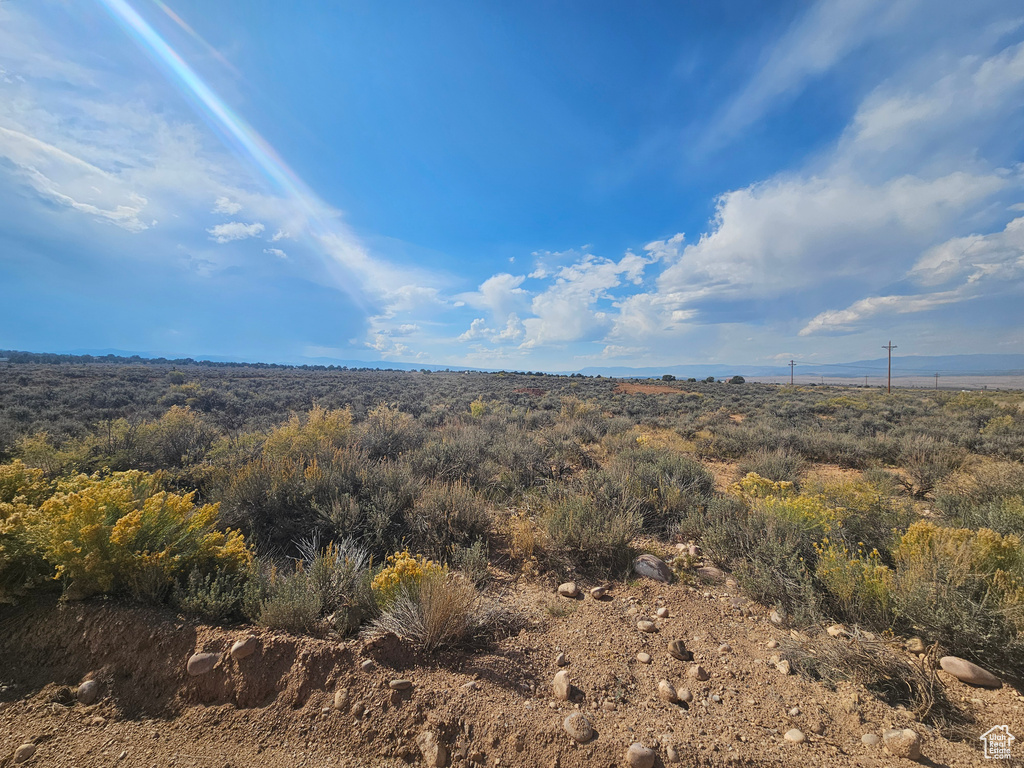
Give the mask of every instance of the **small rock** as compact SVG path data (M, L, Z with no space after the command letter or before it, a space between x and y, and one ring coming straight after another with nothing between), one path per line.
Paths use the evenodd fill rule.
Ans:
M557 591L559 595L569 598L574 598L580 593L575 582L565 582L558 586Z
M787 675L791 674L791 666L788 660L784 659L775 664L776 669L783 675Z
M590 594L593 599L599 600L603 598L607 593L607 588L599 586L591 589Z
M774 649L779 647L779 643L778 641L773 639L768 642L766 647L770 649Z
M693 694L689 689L685 688L679 688L676 692L677 697L680 702L687 703L691 703L693 700Z
M709 673L700 665L695 664L689 668L687 673L689 677L699 681L707 681L710 677Z
M688 545L688 554L693 557L697 557L701 555L701 550L699 546L695 544Z
M839 637L848 635L849 633L846 627L842 624L833 624L826 628L827 634L832 637Z
M189 658L186 666L187 672L190 676L198 676L203 675L211 671L216 665L220 659L220 654L212 653L195 653Z
M659 682L657 687L659 698L669 703L674 703L678 702L678 697L675 689L668 681L663 679Z
M662 560L650 554L642 554L634 560L633 569L637 575L666 583L670 581L672 574L671 568Z
M118 760L122 760L126 758L128 754L128 750L124 750L118 755Z
M413 681L406 679L392 679L388 684L390 689L398 691L407 690L413 686Z
M658 608L656 612L656 616L663 619L668 618L669 614L669 609L663 605L662 607Z
M476 681L470 681L463 684L461 687L466 690L473 691L478 690L480 686Z
M718 651L719 654L727 654L732 652L732 646L728 643L724 643L719 646Z
M916 761L920 759L921 755L919 735L911 729L895 729L887 731L883 734L882 740L886 750L895 757L900 757Z
M953 656L944 656L939 661L941 668L961 681L970 685L989 688L1002 688L1002 681L992 673L973 663L961 658Z
M258 646L258 641L256 637L252 636L247 636L233 643L230 649L230 654L234 660L238 661L246 658L252 655L256 650Z
M871 733L864 733L861 738L862 743L868 746L875 746L879 744L881 740L877 734Z
M715 703L721 703L722 700L719 694L713 694L711 697L711 701Z
M565 701L569 700L572 686L567 671L562 670L555 674L552 685L555 698L560 701Z
M349 705L349 690L340 687L335 693L333 703L334 708L340 711L347 709Z
M717 583L725 581L726 575L722 570L714 566L705 565L701 567L697 568L697 575L704 580Z
M926 646L923 640L919 637L909 638L906 644L906 649L910 652L916 654L926 653Z
M787 731L784 736L785 740L795 744L803 744L806 740L806 735L800 730L795 728Z
M591 723L587 716L580 712L575 712L566 717L563 723L563 727L570 737L576 741L582 743L588 741L593 737L594 733Z
M417 737L416 742L423 757L425 765L431 768L442 768L447 764L448 754L448 750L444 745L440 743L436 735L431 731L424 731Z
M653 768L656 758L656 754L653 750L646 747L639 743L634 743L627 749L626 756L626 762L632 768Z
M771 623L775 625L780 626L785 623L786 619L785 615L777 610L772 610L769 615L769 619Z
M375 662L369 659L365 659L360 664L360 669L364 672L368 672L372 671L375 667Z
M636 657L640 663L647 664L651 663L652 659L650 655L644 652L639 652Z
M800 715L800 711L799 707L792 707L789 711L788 713L790 717L796 717Z
M361 719L366 712L366 708L364 702L358 701L353 704L351 711L351 715L357 719Z
M557 666L562 667L567 666L568 662L566 655L563 653L559 653L556 658L555 662Z
M666 749L666 762L670 763L674 763L679 762L679 754L677 749L673 745L669 745Z
M91 705L97 700L99 693L99 684L97 680L90 679L79 685L76 691L76 697L79 702L84 705Z
M23 763L32 758L36 750L36 745L32 743L25 743L16 748L13 758L13 763L18 764Z
M653 621L646 620L638 621L636 625L638 630L645 633L653 633L657 631L657 628Z
M730 589L735 589L739 587L738 582L734 579L730 578L726 578L725 583L726 587Z
M686 649L685 643L679 639L668 642L668 651L671 656L681 661L693 661L693 653Z

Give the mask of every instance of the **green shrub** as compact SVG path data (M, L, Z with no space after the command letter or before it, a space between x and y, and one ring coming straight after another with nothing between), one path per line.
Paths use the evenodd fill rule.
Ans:
M602 503L592 496L573 489L556 489L545 502L541 520L546 532L548 553L556 563L570 564L609 573L623 573L632 557L631 542L642 530L643 521L637 503L625 500L622 504Z
M787 449L779 449L769 450L761 449L740 461L739 468L744 474L755 473L762 477L775 481L785 481L793 483L798 483L805 466L803 458Z
M193 569L185 582L174 585L171 601L173 605L186 614L196 616L211 622L218 623L243 617L247 581L251 576L249 571L234 572L222 570L204 574L200 569Z
M475 540L485 537L489 528L489 520L484 503L474 491L461 483L449 484L428 484L411 509L406 511L406 525L408 533L417 543L417 548L439 560L445 559L452 547L468 545Z
M933 490L938 484L961 466L966 458L966 452L957 446L922 435L907 436L902 442L899 463L907 474L906 487L915 497L922 498Z
M309 633L318 631L322 626L321 616L323 607L322 599L301 568L297 568L293 571L284 575L273 569L266 580L256 613L258 622L271 629L279 629L296 633L304 632Z

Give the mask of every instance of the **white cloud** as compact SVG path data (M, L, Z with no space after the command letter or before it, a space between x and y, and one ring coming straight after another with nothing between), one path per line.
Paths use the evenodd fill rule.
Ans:
M522 275L516 276L506 273L500 273L492 276L483 282L475 292L460 294L457 298L467 305L476 309L483 309L491 311L493 316L503 321L512 313L528 305L529 301L529 292L520 287L526 278Z
M287 232L280 229L279 228L271 238L270 237L271 242L278 242L283 239L290 239L291 235Z
M241 211L243 207L240 203L236 202L225 196L221 196L216 199L214 206L211 212L220 214L233 215Z
M265 248L263 252L267 254L273 255L281 259L288 259L287 253L280 249L276 248Z
M934 309L940 306L961 301L964 297L958 290L937 293L914 295L897 295L870 297L857 301L844 310L830 310L822 313L814 318L798 333L801 337L823 332L845 332L852 331L866 320L881 314L908 314Z
M511 313L508 317L505 327L500 330L488 329L485 318L477 318L472 321L468 330L458 336L458 340L464 342L484 340L497 344L512 343L519 342L523 337L525 332L523 324L515 313Z
M222 244L237 240L241 240L258 236L264 231L264 224L257 222L247 224L240 222L228 222L230 223L220 224L206 230L214 241Z

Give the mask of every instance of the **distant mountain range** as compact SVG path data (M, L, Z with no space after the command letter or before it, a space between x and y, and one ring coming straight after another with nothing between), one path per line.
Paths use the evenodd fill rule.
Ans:
M976 354L970 355L920 356L892 357L892 376L968 375L987 376L1024 375L1024 354ZM591 366L577 370L545 371L551 373L628 378L658 378L669 373L679 379L708 377L723 378L738 375L763 378L790 376L789 365L715 364L681 364L655 367ZM234 357L220 356L195 356L186 358L176 355L108 349L77 349L59 353L28 353L0 350L0 357L10 357L14 362L36 358L42 362L59 362L54 357L63 356L105 358L113 362L129 363L134 361L164 359L180 364L186 361L237 364L255 363ZM798 376L826 376L830 378L856 378L886 376L888 360L884 357L843 363L826 363L798 360L795 371ZM459 365L354 360L318 357L276 361L281 365L298 365L405 370L423 370L492 371L505 370L498 368L475 368Z

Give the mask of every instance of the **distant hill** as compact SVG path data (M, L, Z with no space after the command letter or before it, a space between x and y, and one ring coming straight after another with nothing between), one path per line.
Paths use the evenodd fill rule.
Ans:
M38 353L0 350L0 357L8 357L11 363L33 362L42 363L77 363L99 362L128 364L169 363L177 365L203 364L213 365L295 366L405 370L444 370L493 372L506 369L418 362L372 361L320 357L295 359L271 363L254 362L225 356L178 357L113 349L78 349L60 353ZM892 360L892 377L932 375L1024 376L1024 354L977 354L972 355L918 356L894 356ZM563 375L574 374L620 378L659 378L667 373L679 379L713 377L722 379L737 375L752 377L784 377L790 374L789 365L756 365L739 363L734 365L714 364L688 364L642 367L614 366L592 366L577 370L544 371ZM827 363L797 360L796 373L801 376L826 376L832 378L856 378L886 375L888 359L880 357L843 363Z

